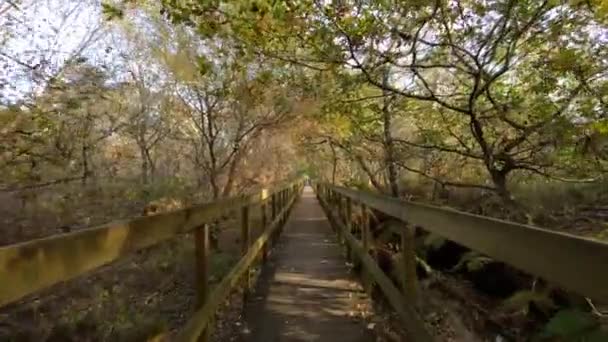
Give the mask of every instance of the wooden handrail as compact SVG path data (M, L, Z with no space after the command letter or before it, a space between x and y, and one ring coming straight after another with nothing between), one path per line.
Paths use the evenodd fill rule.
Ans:
M138 250L149 247L218 219L227 212L246 206L263 202L301 182L298 180L284 183L270 190L262 190L250 195L240 196L165 213L112 223L97 227L6 246L0 248L0 307L16 301L25 296L60 282L72 279L86 272L97 268Z
M397 312L410 340L420 342L429 342L434 340L426 329L423 322L414 309L406 300L406 298L399 290L388 276L380 269L375 260L371 257L367 248L352 235L350 227L346 225L339 217L332 212L328 200L318 193L318 199L332 225L336 228L340 237L343 238L348 250L359 260L368 273L378 285L392 307Z
M604 302L608 300L608 243L541 228L463 212L452 209L417 203L366 192L325 184L319 185L333 195L340 195L414 226L419 226L429 231L517 268L584 296Z
M214 289L212 293L208 296L208 300L196 311L176 337L176 341L193 342L200 341L206 330L213 319L216 312L225 301L234 288L241 282L243 277L246 276L245 283L246 291L250 285L250 281L248 273L252 265L264 252L265 248L272 238L286 221L290 210L297 197L297 193L301 190L301 183L298 187L289 193L281 193L283 204L278 205L278 212L275 212L275 217L253 244L247 244L244 255Z

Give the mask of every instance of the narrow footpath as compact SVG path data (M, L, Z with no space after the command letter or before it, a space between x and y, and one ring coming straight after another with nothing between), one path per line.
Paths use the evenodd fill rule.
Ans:
M367 329L365 322L358 313L362 307L369 305L369 298L351 274L329 223L311 188L307 186L294 208L278 244L258 281L255 292L246 307L246 319L249 333L245 337L246 341L264 342L287 341L319 341L323 342L374 341L373 333Z

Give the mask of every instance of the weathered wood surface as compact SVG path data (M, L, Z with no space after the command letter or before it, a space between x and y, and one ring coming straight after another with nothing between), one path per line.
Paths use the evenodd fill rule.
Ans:
M63 281L68 280L120 258L133 252L159 243L181 233L185 233L217 219L236 208L266 200L272 194L280 192L293 186L294 182L289 182L270 191L265 190L251 195L241 196L166 213L114 223L66 234L61 234L8 246L0 247L0 307L15 301L29 294Z
M209 224L205 224L200 227L196 228L194 232L195 246L195 262L196 268L195 272L196 276L195 285L197 294L196 301L196 308L200 308L203 307L207 300L209 291L209 272L210 274L209 259L211 250L210 241L210 229ZM207 329L201 335L198 342L209 342L210 330Z
M529 273L538 276L579 294L604 302L608 301L608 243L557 232L545 229L472 214L451 209L405 201L384 196L330 185L322 185L329 189L360 203L414 226L418 226Z
M203 333L213 318L216 312L220 306L248 272L251 266L259 256L272 235L279 229L282 223L287 216L297 197L297 192L294 192L286 204L282 209L278 207L279 212L271 223L257 240L252 244L247 252L214 289L208 298L208 300L200 310L196 311L176 338L177 341L189 341L193 342L198 341L199 336Z
M256 285L255 294L247 303L240 335L234 339L251 342L296 341L335 342L337 341L368 342L377 340L375 330L368 327L369 321L358 314L364 314L371 306L370 299L347 265L330 224L310 187L305 187L301 197L292 210L281 237L281 241L274 250L270 262L262 271Z
M375 261L369 254L362 245L350 232L347 226L333 213L325 199L321 196L318 197L324 210L331 223L340 231L340 235L346 242L351 251L362 264L375 283L379 286L390 305L398 314L402 323L406 329L408 336L412 341L421 342L429 342L434 340L426 330L423 322L415 311L406 301L405 297L379 267Z

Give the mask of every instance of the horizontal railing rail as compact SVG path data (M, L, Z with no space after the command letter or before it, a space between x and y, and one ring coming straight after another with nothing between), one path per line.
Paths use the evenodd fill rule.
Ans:
M209 326L215 318L215 314L220 307L227 299L237 285L242 282L245 284L245 301L249 292L251 286L250 269L254 262L259 259L266 261L267 245L278 237L281 228L285 223L292 207L297 198L296 194L302 190L301 183L286 200L287 201L280 211L274 215L272 222L265 229L255 242L248 244L248 248L243 250L243 256L237 263L213 290L209 295L205 294L206 298L176 337L176 341L191 342L205 340L210 332ZM244 235L248 235L248 227L243 227ZM263 214L263 221L265 221L265 215ZM244 276L248 279L241 280Z
M113 223L65 234L61 234L7 246L0 247L0 307L16 301L28 295L58 283L69 280L121 258L126 255L169 239L179 234L190 232L207 224L219 219L228 212L255 204L264 203L271 200L273 209L278 210L277 206L283 208L287 203L287 196L295 196L294 188L301 186L301 180L284 183L272 189L265 189L250 195L240 196L165 213Z
M380 212L406 223L411 227L419 227L517 268L532 275L540 277L566 289L599 301L608 302L608 243L541 228L463 212L452 209L413 202L327 184L318 184L317 191L324 197L335 197L344 198Z
M381 269L370 255L368 241L361 242L351 233L350 228L340 217L332 212L332 209L327 197L318 192L318 199L332 225L337 231L340 240L343 240L347 247L349 257L353 257L357 259L376 284L377 284L391 306L398 314L401 322L405 328L408 338L413 341L422 342L429 342L434 340L426 329L424 324L418 315L413 306L409 304L406 298L393 282Z

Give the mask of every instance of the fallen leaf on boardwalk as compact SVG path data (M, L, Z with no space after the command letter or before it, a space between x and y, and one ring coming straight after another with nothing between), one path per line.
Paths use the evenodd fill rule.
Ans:
M375 328L376 323L370 323L367 325L367 329L372 330Z
M320 263L323 264L327 264L327 260L323 259L323 261L322 259Z

